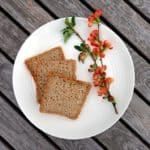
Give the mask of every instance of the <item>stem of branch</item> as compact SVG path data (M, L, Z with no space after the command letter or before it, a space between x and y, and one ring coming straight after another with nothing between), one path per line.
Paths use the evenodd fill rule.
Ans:
M77 31L73 28L72 29L73 31L80 40L85 44L86 44L84 40ZM91 52L90 51L90 55L94 63L94 64L98 66L96 60ZM111 102L113 103L112 104L114 108L116 114L118 114L118 109L117 111L116 103ZM103 67L103 62L101 57L100 60L101 64ZM100 29L100 26L98 23L98 33ZM108 95L111 96L110 92L108 90ZM100 37L98 34L98 39L100 42Z
M73 32L77 35L82 42L85 43L85 42L78 32L73 28L72 27Z
M78 32L73 28L72 27L73 32L77 35L77 38L78 36L80 40L85 44L87 44L85 42ZM90 55L95 65L96 64L97 66L96 60L91 52L90 51Z
M118 114L118 111L116 107L116 103L113 103L113 106L116 114Z

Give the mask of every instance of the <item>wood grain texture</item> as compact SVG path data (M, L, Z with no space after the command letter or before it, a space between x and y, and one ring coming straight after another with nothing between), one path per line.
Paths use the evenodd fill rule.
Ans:
M0 0L0 4L3 9L4 9L16 20L28 31L32 32L38 27L46 23L51 20L52 20L52 17L47 13L33 0Z
M150 40L147 39L150 39L150 25L139 15L123 1L121 0L120 1L116 0L99 0L101 1L94 0L96 1L90 0L83 0L85 1L89 4L95 9L97 9L102 8L104 12L103 15L113 26L129 40L143 53L150 59L150 52L149 50Z
M150 0L124 0L128 2L129 2L136 7L139 11L143 13L143 15L145 15L150 21Z
M91 11L86 7L78 0L57 0L57 2L54 0L37 0L40 1L46 6L55 14L56 14L56 16L60 17L73 16L86 17L90 15Z
M15 59L16 55L18 51L21 46L21 45L27 37L27 35L20 29L14 24L1 12L0 13L0 41L1 45L0 43L0 48L5 50L6 53L8 53L8 55L14 59ZM9 42L9 47L8 45Z
M9 26L10 20L5 20L3 15L1 15L0 18L2 20L1 29L2 35L1 33L2 48L7 48L11 49L11 46L13 46L15 47L15 51L17 51L19 48L21 44L19 45L18 43L22 43L23 41L26 37L26 35L23 35L22 31L18 29L18 33L14 30L10 30L10 32L9 37L7 33L6 35L4 31L8 30ZM150 80L144 77L150 77L148 76L149 72L149 68L148 65L144 65L144 71L143 68L139 66L139 62L140 62L141 65L141 61L139 60L135 58L137 57L133 57L134 62L136 68L137 65L139 67L136 69L136 78L137 79L140 81L135 83L137 83L136 85L137 89L142 92L149 101L150 99L150 92L148 92L150 88L149 86ZM73 15L77 15L77 9L78 9L80 13L79 15L88 15L84 12L91 13L85 9L84 8L82 5L80 7L80 2L76 2L78 3L75 6L74 4L74 9L71 9L70 14ZM63 10L65 11L58 11L60 12L56 13L61 17L63 15L69 15L69 10L67 8ZM59 3L55 3L60 5L57 5L57 7L60 7L60 10L62 9L63 4L62 1L58 2ZM13 58L15 57L16 53L15 53L11 50L10 49L8 54L11 55L13 54ZM9 48L5 43L4 40L9 42L9 40L11 45ZM137 72L138 68L139 70L140 72L145 75L139 77L139 73L137 73ZM13 39L16 41L16 37L21 37L17 39L18 41L16 42L10 41ZM67 4L68 1L63 1L67 3L63 5L68 6ZM13 24L13 28L9 28L12 29L16 28L15 27ZM54 4L52 8L55 9ZM6 25L3 25L3 21L4 23ZM47 4L51 4L49 3L47 2ZM81 10L85 10L85 12L83 11ZM18 46L17 48L16 43ZM72 6L70 3L69 4ZM47 5L50 6L52 5ZM7 36L6 38L4 37ZM73 2L75 2L74 0ZM59 8L57 9L58 10ZM13 38L12 37L13 35ZM146 82L143 82L144 81Z
M40 149L48 150L50 149L55 150L55 148L46 140L31 126L10 106L5 102L5 100L0 97L0 121L0 135L6 139L15 149L22 150L30 150L28 149L37 150L42 150Z
M2 78L2 85L0 85L0 90L15 104L16 104L15 99L13 95L12 87L10 86L11 84L11 73L7 73L10 72L11 72L12 64L9 63L5 58L1 56L0 59L1 64L0 66L5 65L5 67L0 68L1 72L6 73L8 74L0 74L0 79ZM84 140L82 142L80 141L70 141L58 139L50 136L48 136L62 148L62 146L64 150L67 149L71 148L70 147L78 149L76 148L78 147L92 147L96 144L90 139ZM147 132L145 127L149 121L145 121L145 119L141 118L140 117L135 115L134 117L134 121L132 120L133 118L123 117L124 120L134 129L141 135L143 136L148 143L149 137L147 140ZM150 112L146 109L146 111L141 112L137 112L140 110L138 109L133 109L136 102L136 99L133 99L137 97L138 96L134 97L133 98L132 108L129 107L130 112L129 116L132 112L132 114L137 114L142 113L141 116L146 116L144 117L148 119L148 115L150 115L146 113ZM128 139L130 137L126 136L129 134L129 135L131 134L130 131L128 130L123 126L121 129L123 133L122 134L122 138ZM146 105L144 102L144 105L141 99L138 104L140 108L140 106L144 106ZM134 123L135 119L137 122L141 122L142 123L141 127L140 125L136 125L135 122ZM123 145L125 141L121 141ZM103 142L103 140L100 140L100 142ZM130 133L124 134L127 132L129 132ZM102 135L105 137L105 134ZM2 77L3 75L4 77L3 79ZM107 137L107 133L106 131L106 135ZM7 86L8 84L9 86L9 87ZM9 90L6 89L9 88ZM131 121L130 122L130 123L127 122ZM143 129L144 127L145 129L145 130ZM120 133L117 134L120 135ZM89 143L89 145L86 144ZM134 138L136 139L135 136ZM113 146L113 141L112 144ZM7 75L7 79L6 77ZM105 139L107 139L106 137ZM139 140L138 142L140 142Z
M75 142L73 141L68 141L64 140L64 141L59 139L51 138L54 139L56 142L58 139L58 143L56 144L60 145L64 150L65 148L68 149L71 147L73 148L74 147L82 147L80 148L86 147L86 143L87 143L89 142L88 141L83 142L83 146L80 141ZM8 82L8 86L6 83L6 88L1 85L2 86L0 86L2 90L3 88L3 92L5 88L6 93L5 94L9 97L13 96L13 92L11 91L13 90L8 91L7 88L9 85L10 87L11 76L11 71L7 71L3 71L3 73L9 74L10 78L9 76L10 79L6 78L6 81L3 77L3 81L4 79L7 84ZM82 12L80 12L84 17L84 13L87 13L87 14L88 16L90 13L89 9L88 12L86 12L88 11L84 12L83 11L82 9L85 7L83 6L82 6L83 8L81 9ZM7 67L4 66L3 68L8 68L8 70L10 70L11 67L12 69L12 64L11 66L7 65L9 66L6 65ZM142 78L140 77L141 79L141 83L139 84L144 84L142 83L142 79L144 79L144 76L140 75L138 76L142 76ZM133 121L131 125L133 129L136 126L133 123ZM79 4L75 5L74 7L78 6L79 7L80 7L80 3L80 2L78 2ZM75 9L71 10L73 9L69 10L72 11L75 13L77 13ZM144 125L145 125L144 123L139 133L142 134L141 132ZM145 61L142 60L143 65L144 64L145 67ZM139 55L137 55L132 49L131 52L133 51L133 53L135 53L139 58ZM89 141L90 145L92 145L93 142L94 141L90 142ZM145 133L145 131L144 132L144 134L141 136L146 136L144 135ZM15 99L13 98L14 100L10 99L13 101L15 101ZM139 63L141 60L141 59L139 59L140 61L137 62ZM8 55L10 50L9 48ZM9 42L8 40L8 44L9 46ZM13 54L14 56L12 57L15 57L15 55ZM127 137L128 139L128 136L124 136ZM66 11L66 9L63 10ZM63 11L60 12L63 13ZM20 24L22 23L20 22L19 22ZM17 31L17 30L15 31L16 33ZM147 67L149 66L147 65L146 65ZM12 93L12 94L10 94L8 93ZM141 122L143 122L142 119ZM146 73L145 76L147 75ZM137 127L139 128L140 126ZM19 30L21 29L17 29ZM12 37L11 39L13 39ZM142 72L141 70L140 72ZM10 81L8 81L9 79ZM136 129L138 130L140 129ZM103 136L105 136L104 134Z
M28 36L24 33L18 28L7 18L2 14L0 14L0 20L2 20L2 22L0 26L0 30L2 34L0 34L1 46L1 48L5 49L6 53L11 57L14 59L16 55L16 54L20 47L23 41L23 40ZM146 63L144 59L135 53L133 49L129 46L128 47L130 51L131 52L135 67L136 79L136 87L146 98L146 99L150 101L150 66ZM77 15L78 11L77 11L78 9L80 13L78 15L84 16L84 15L88 16L89 13L90 15L90 11L88 9L81 5L79 1L78 0L76 5L74 5L73 9L70 10L68 9L69 7L65 9L62 7L63 5L68 6L67 3L68 1L65 0L66 3L62 3L62 1L59 2L53 5L53 10L57 5L57 10L59 9L60 11L56 14L60 17L70 15ZM10 28L9 33L5 34L5 31L9 29L7 28ZM77 1L72 1L74 2L73 4ZM73 5L69 3L71 5L70 8ZM47 4L51 4L49 3L47 2ZM46 6L50 7L49 5ZM62 10L61 9L64 9L64 11ZM10 44L10 46L7 45ZM60 6L60 9L59 8ZM15 42L16 41L18 42ZM13 44L14 43L16 44Z
M122 118L125 122L131 126L142 138L143 136L143 139L146 139L147 143L149 143L150 145L150 107L143 102L142 99L141 99L135 94L134 94L130 105L128 109L127 110L127 111Z
M1 55L0 56L0 81L4 81L5 82L0 82L0 91L4 94L10 99L12 103L18 107L13 93L12 85L11 81L12 75L12 69L13 67L11 63L5 58ZM73 150L80 149L84 149L89 150L93 148L96 150L103 150L102 148L91 139L81 140L83 141L77 140L78 141L69 140L71 141L66 140L58 139L51 136L49 136L50 139L54 141L57 145L61 147L61 149L66 150L75 149ZM26 127L26 126L28 127L27 123L23 125ZM30 134L32 134L32 132L27 133ZM40 134L39 137L40 139ZM32 142L34 142L33 140Z
M70 140L60 139L53 137L50 138L52 139L56 142L58 143L62 150L102 150L102 146L101 148L100 145L99 145L93 140L91 138L79 140Z
M97 139L101 141L102 141L103 145L104 143L108 149L113 150L148 150L148 148L144 145L130 132L125 128L124 129L124 125L123 125L119 122L117 123L110 129L106 132L100 135L96 136Z
M0 138L0 150L10 150L12 149L5 144L7 143L4 143Z
M128 47L130 46L126 44L127 47L130 52L130 53L132 57L135 69L135 87L139 92L140 93L146 98L149 103L150 101L150 65L141 57L130 47Z
M0 32L3 34L0 34L0 47L14 60L17 53L23 41L28 36L24 33L18 28L2 13L0 13L0 21L1 19ZM6 82L0 82L0 89L17 107L17 103L14 96L12 85L12 73L13 67L4 57L0 57L0 81L4 80ZM82 148L88 150L88 146L91 150L93 146L96 150L102 150L102 148L91 139L84 140L80 141L69 141L65 140L57 139L53 137L49 136L56 144L61 146L63 150L70 150L70 148L78 149ZM11 29L6 35L6 32L5 31L9 29L9 28ZM14 43L16 44L13 44Z
M143 93L148 100L150 99L150 91L149 93L150 87L150 66L146 63L142 57L141 57L136 53L135 53L133 49L127 45L128 48L132 56L135 68L136 82L136 88ZM12 22L5 17L4 19L8 20L3 23L7 22L9 24L9 28L13 28L13 32L9 34L8 33L6 38L9 38L12 34L11 39L14 39L12 43L15 42L16 39L15 36L13 38L13 34L15 34L15 35L19 33L20 33L20 29L19 29L16 27L15 26ZM13 48L9 50L8 51L6 47L6 53L9 54L12 50L13 54L17 55L15 54L17 53L16 49L13 49ZM10 44L8 40L8 43L5 43L5 44L9 49L11 46L11 42ZM3 41L1 41L0 44L3 45ZM12 57L14 60L13 55L10 55L10 57ZM3 24L3 27L7 26L5 25L7 24ZM2 30L6 30L4 29L2 28ZM19 41L18 44L19 45L20 45ZM0 30L1 32L1 28Z

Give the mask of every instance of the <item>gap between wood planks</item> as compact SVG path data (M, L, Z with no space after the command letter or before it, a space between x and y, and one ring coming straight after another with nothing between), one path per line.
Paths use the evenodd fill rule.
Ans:
M143 13L129 1L127 0L122 0L127 4L135 11L144 19L146 20L144 21L148 21L146 22L150 23L150 19L146 16L143 14L145 13Z
M7 99L7 95L6 97L0 90L0 96L4 99L6 103L12 107L13 107L14 110L25 120L34 128L36 129L39 134L40 132L41 137L42 136L56 148L56 149L61 150L61 148L48 137L47 134L46 134L40 130L31 123L30 123L26 117L24 115L21 110L14 105L9 99L8 97Z
M52 141L46 134L42 132L31 124L22 113L10 100L0 91L0 94L3 98L8 99L10 105L20 114L20 112L21 112L21 116L27 120L30 124L31 125L38 130L39 134L40 133L45 137L46 137L47 140L51 140L50 141L56 148L57 146L57 149L60 149L58 145ZM18 27L27 35L29 36L30 34L30 32L28 31L18 22L10 15L0 6L1 11L17 26ZM9 61L13 64L14 64L14 60L6 53L0 48L0 51L8 60ZM52 13L52 12L48 11L48 9L43 5L44 9L46 9L46 12L47 10L49 14L55 19L58 18L53 14ZM95 142L103 148L101 145L103 145L103 144L94 140ZM106 150L108 149L103 149Z
M10 146L10 142L9 144L3 137L2 138L0 134L0 140L7 148L11 150L15 150L11 144Z
M35 129L36 129L39 134L41 134L41 136L42 136L56 148L56 149L61 150L61 148L46 135L48 134L46 134L40 130L31 123L29 123L31 122L27 120L29 119L27 119L19 108L13 104L7 96L4 95L6 94L2 94L4 93L0 91L0 97L2 97L5 102L15 110L21 117L25 120ZM101 142L97 140L93 140L95 143L105 150L109 150L101 143L99 143Z
M127 128L137 137L138 137L149 149L150 145L147 141L146 142L140 134L139 134L131 127L121 118L120 121L123 125Z
M6 12L5 11L4 9L3 12L4 13L6 14L9 19L10 17L10 21L11 20L20 28L28 35L31 34L22 26L12 17ZM41 7L41 4L43 8L52 16L56 19L57 18L59 18L53 13L45 6L38 0L38 3ZM3 55L8 59L12 64L14 62L11 62L13 60L10 58L9 57L5 52L1 50ZM98 140L98 144L100 144L101 146L101 144ZM107 23L105 24L109 24L110 23L106 21ZM129 126L127 127L128 126L124 125L128 128L129 127L131 126ZM136 137L138 134L134 131L136 133ZM105 20L103 17L104 21L105 23ZM97 141L95 140L94 140L95 142ZM124 124L123 121L122 123ZM47 138L49 139L48 136ZM140 95L139 97L141 97ZM111 24L110 25L111 27ZM143 100L143 97L142 98ZM140 139L141 141L141 138Z
M145 61L149 64L150 64L150 60L137 48L125 37L111 24L103 17L102 16L102 21L108 26L121 37L124 41L130 45L130 47L134 49L137 53L139 55L143 58L144 58ZM50 15L55 19L56 19L60 18L54 13L45 5L40 0L36 0L37 4L47 11L49 14ZM150 104L149 100L147 100L135 87L135 93L142 99L143 99L144 102L150 106ZM84 1L79 0L81 1L80 2L84 4L86 7L92 11L96 10L89 5L89 4Z
M11 21L23 31L28 35L30 35L30 33L19 23L8 13L0 6L0 11L4 13Z
M49 140L50 140L48 136L46 136L46 134L42 132L37 128L32 125L26 118L22 112L21 113L20 109L17 108L9 99L10 98L7 98L0 90L0 96L7 101L8 104L13 107L15 111L19 114L29 123L31 124L29 125L31 125L36 129L37 129L39 133L43 133L41 134L45 136L43 137L45 137ZM147 146L149 146L149 145L136 131L131 127L122 119L120 119L120 122L127 128L137 137ZM92 137L93 140L105 150L107 149L106 146L99 141L94 137ZM56 146L57 146L54 142L53 144Z
M118 32L117 28L110 23L109 22L107 19L102 16L101 19L106 25L120 36L123 40L124 41L129 44L129 46L133 48L140 56L144 58L147 62L148 63L150 64L150 59L143 53L131 42L119 31ZM85 1L80 0L80 2L84 5L90 10L93 12L94 10L95 12L95 9Z
M105 150L108 150L108 148L102 143L98 140L96 139L98 138L92 137L91 137L93 140Z

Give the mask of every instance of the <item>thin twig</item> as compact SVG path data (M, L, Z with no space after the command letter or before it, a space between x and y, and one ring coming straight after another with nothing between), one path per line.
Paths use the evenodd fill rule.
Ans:
M77 35L82 42L85 43L84 39L80 36L80 34L73 28L72 27L73 32Z
M114 108L116 114L118 114L118 111L116 107L116 103L114 103L114 97L113 100L112 104ZM110 92L109 90L107 94L108 94L108 101L112 102L111 101L112 96L113 97ZM100 37L99 33L100 29L100 24L99 23L97 24L98 30L98 41L100 41ZM103 61L101 57L100 60L102 67L103 65ZM105 83L105 85L106 85L106 84Z
M82 43L86 44L85 40L81 37L79 33L73 28L72 27L72 31L78 36L76 37L80 37L79 38L82 42ZM96 60L93 55L91 51L90 54L90 55L94 63L94 64L98 66ZM115 104L113 100L112 104L114 108L116 114L118 114L118 109L117 111L116 102ZM110 92L109 90L108 93L108 101L112 102L111 101L109 98L109 97L113 97ZM103 63L102 58L100 58L101 66L103 66ZM98 32L100 31L100 26L98 23ZM98 41L99 40L100 42L100 37L98 33Z
M84 44L86 44L85 41L80 35L73 27L72 29L73 31L79 38ZM90 55L95 65L97 65L96 60L91 52L90 51Z
M100 37L99 33L100 29L100 24L98 22L98 39L100 42ZM100 60L101 64L103 67L103 62L101 57Z

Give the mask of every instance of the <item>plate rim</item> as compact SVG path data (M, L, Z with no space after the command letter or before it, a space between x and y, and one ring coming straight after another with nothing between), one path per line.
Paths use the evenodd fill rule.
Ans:
M13 68L12 77L12 83L14 95L20 110L22 110L21 111L27 119L33 125L37 128L41 130L41 131L54 137L61 138L61 139L76 140L89 138L95 136L99 134L101 134L109 129L114 126L127 110L128 107L131 102L134 92L135 82L135 70L133 60L131 55L125 43L120 36L116 33L110 28L106 25L102 23L100 23L108 29L112 31L114 35L118 37L122 42L123 44L126 48L126 52L129 58L130 63L132 70L131 90L131 95L130 93L128 104L127 102L126 106L122 112L123 113L120 113L118 118L102 130L100 133L92 134L90 136L86 136L78 138L72 137L64 137L60 135L54 135L50 133L48 133L38 125L31 120L26 114L23 110L21 105L17 99L17 93L14 87L15 81L14 83L15 78L15 74L16 62L18 57L21 52L21 50L24 45L30 38L30 37L34 35L37 31L45 26L50 23L59 21L60 20L64 20L65 18L66 17L61 17L63 18L56 19L48 22L35 29L24 41L18 51L16 56ZM76 17L77 19L87 21L87 18L83 17Z

